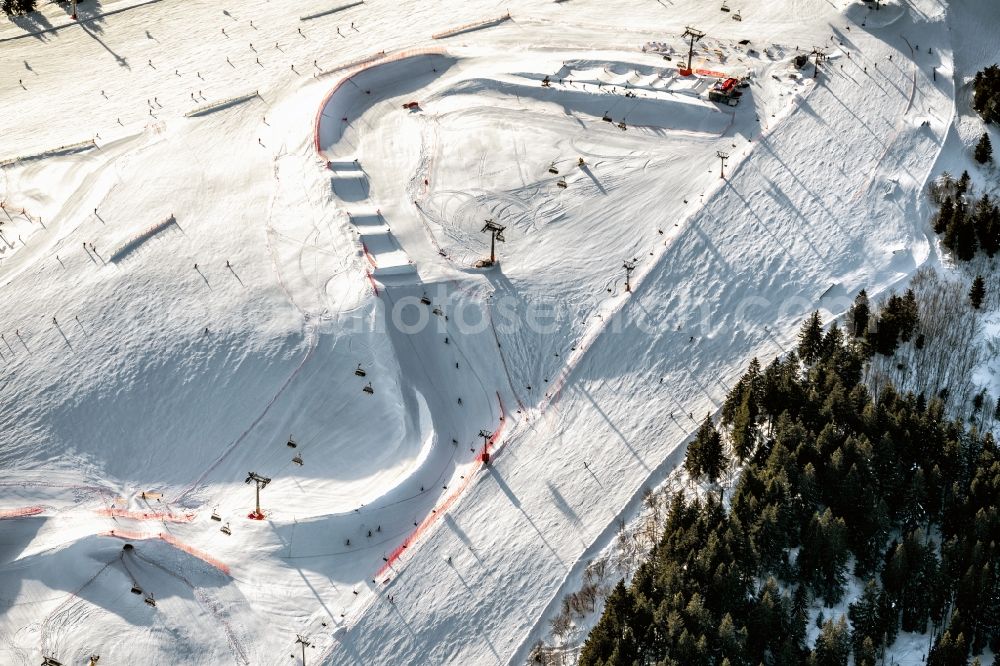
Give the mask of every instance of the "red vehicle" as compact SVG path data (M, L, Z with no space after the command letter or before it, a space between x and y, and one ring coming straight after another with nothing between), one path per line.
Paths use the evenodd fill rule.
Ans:
M709 91L709 99L712 101L727 104L731 106L736 106L743 93L737 89L740 85L740 80L735 78L728 78L715 84Z

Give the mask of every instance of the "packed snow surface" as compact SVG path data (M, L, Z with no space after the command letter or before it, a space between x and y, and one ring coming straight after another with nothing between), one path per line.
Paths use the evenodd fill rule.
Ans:
M840 314L859 289L884 292L936 257L921 191L954 124L956 78L947 4L934 0L891 0L877 13L858 2L745 1L738 20L701 0L513 2L320 1L88 0L75 23L58 3L0 26L0 270L2 277L0 360L0 663L81 662L94 653L110 664L288 664L305 636L310 664L520 663L542 632L547 611L646 483L676 465L695 422L719 402L750 357L768 360L788 349L805 313ZM738 107L709 102L706 94L719 76L749 77ZM816 46L826 54L818 75L791 62ZM704 30L687 76L685 26ZM492 267L486 219L506 226ZM987 22L997 11L979 0L960 10ZM253 472L271 480L259 491L264 520L255 520ZM635 265L626 290L624 261Z

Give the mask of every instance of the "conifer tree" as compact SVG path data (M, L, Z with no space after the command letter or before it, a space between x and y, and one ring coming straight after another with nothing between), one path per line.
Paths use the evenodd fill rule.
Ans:
M809 666L847 666L850 649L849 636L845 620L842 615L836 623L831 619L825 622L817 639L815 647L809 658Z
M956 194L961 197L968 193L971 183L971 177L967 170L964 169L956 184Z
M972 221L962 208L957 208L951 222L945 232L943 240L944 245L953 252L959 260L968 261L974 257L978 246L978 241L975 227Z
M878 655L875 643L871 637L865 637L861 645L856 647L854 652L855 658L855 666L876 666L878 659Z
M977 275L972 284L969 294L970 303L974 309L980 309L986 294L985 280L982 275Z
M706 415L693 441L689 444L685 459L685 467L692 477L698 478L703 477L710 483L715 483L721 476L728 462L727 458L724 452L721 435L716 429L710 415Z
M847 314L848 330L853 337L860 337L864 335L868 328L871 309L866 291L863 288L856 296L852 305Z
M946 231L951 223L955 210L955 204L954 200L950 195L946 195L942 200L938 211L935 215L933 225L935 233L942 234Z
M974 159L981 164L984 164L992 160L992 148L988 133L984 131L974 150Z
M802 536L802 543L797 562L800 579L805 582L830 605L839 601L843 593L843 586L846 580L846 566L849 556L847 545L846 522L841 518L834 516L828 507L823 514L814 513Z
M7 15L16 14L23 15L35 11L37 3L36 0L2 0L0 7Z
M867 340L874 350L885 356L892 356L900 340L905 342L910 340L919 322L919 314L915 295L911 288L901 297L892 293L876 318L876 326L868 331Z
M976 73L974 80L974 88L973 107L982 117L986 123L1000 122L1000 67L992 65Z
M823 325L818 310L813 312L803 325L799 335L798 355L806 365L812 365L815 361L819 359L822 349L823 333Z
M747 632L746 627L736 628L731 614L726 612L719 626L718 633L719 641L718 646L724 658L734 660L738 663L742 661L746 648Z
M619 581L606 600L605 609L599 622L590 633L580 655L580 662L593 664L604 663L632 663L638 654L631 632L627 631L630 618L634 612L634 604L631 593L626 589L623 579ZM619 661L612 661L613 656Z
M972 217L979 244L989 257L993 257L1000 249L1000 210L989 194L984 194L975 204Z
M860 651L865 640L869 639L876 643L881 640L884 630L882 612L884 600L875 580L869 580L861 596L849 606L848 614L852 627L852 643L856 652Z
M733 453L739 461L743 462L750 456L755 448L759 434L759 422L761 414L761 402L764 380L758 359L754 358L750 363L747 371L727 396L722 408L722 424L730 426L730 439Z

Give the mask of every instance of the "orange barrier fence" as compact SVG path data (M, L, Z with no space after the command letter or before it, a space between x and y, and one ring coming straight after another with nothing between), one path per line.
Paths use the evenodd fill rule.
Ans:
M365 242L361 241L362 248L366 257L371 264L373 268L378 268L377 263L373 256L370 252Z
M442 55L447 52L442 47L404 50L388 54L384 51L357 60L329 71L348 70L357 67L361 68L356 71L348 74L337 83L324 98L320 104L316 115L314 127L314 146L318 156L323 157L320 142L320 127L324 112L330 101L345 83L369 67L362 67L362 65L374 67L420 55ZM337 118L336 122L343 122Z
M400 559L404 552L423 536L427 531L454 503L463 494L475 477L475 473L467 473L462 483L411 532L397 548L385 558L387 562L376 572L375 579L380 578ZM505 414L502 400L497 393L500 410L500 422L496 430L484 445L476 460L483 464L488 464L489 456L496 447L505 425Z
M31 506L14 509L0 510L0 520L13 519L37 515L45 511L44 507L38 506Z

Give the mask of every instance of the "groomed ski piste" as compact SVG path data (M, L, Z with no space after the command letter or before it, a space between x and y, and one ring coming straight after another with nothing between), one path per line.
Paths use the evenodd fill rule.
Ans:
M920 266L941 261L926 222L924 187L936 164L962 148L956 132L956 91L975 71L953 71L955 11L967 25L998 20L988 1L889 0L878 12L861 2L744 1L740 21L702 0L546 1L392 2L108 0L84 3L76 23L57 4L0 26L0 198L1 346L0 351L0 663L83 662L92 654L111 664L287 664L300 655L296 635L308 638L307 664L523 664L565 589L634 509L643 491L681 463L687 438L753 356L768 361L792 347L801 318L813 310L839 316L862 287L874 296L902 284ZM708 102L706 93L722 74L750 81L738 107ZM485 219L506 226L495 266L477 266L490 252ZM817 47L826 54L817 77L791 61ZM687 25L705 31L686 75ZM250 472L266 477L258 521ZM964 57L970 68L997 50L994 46ZM624 261L635 265L626 291Z

